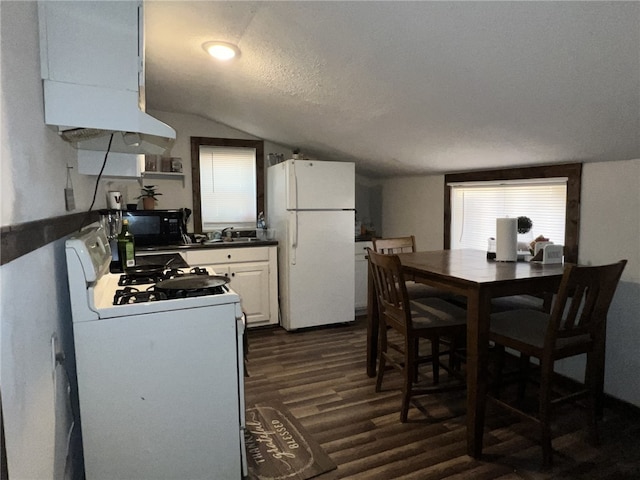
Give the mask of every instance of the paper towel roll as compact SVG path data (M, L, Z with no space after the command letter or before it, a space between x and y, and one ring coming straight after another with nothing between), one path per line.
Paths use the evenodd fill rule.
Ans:
M517 261L517 218L496 218L496 261Z

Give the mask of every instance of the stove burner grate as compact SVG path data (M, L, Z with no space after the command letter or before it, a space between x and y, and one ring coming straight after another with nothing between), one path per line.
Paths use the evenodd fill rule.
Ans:
M127 286L123 289L116 290L113 303L115 305L122 305L138 303L144 303L148 302L168 299L167 295L163 292L159 292L151 290L141 291L134 287Z
M142 276L127 274L129 275L121 275L118 284L119 286L138 285L153 283L155 283L159 280L158 275L146 275Z
M159 282L151 288L153 291L162 292L170 299L179 298L184 298L223 294L229 291L226 285L229 281L228 277L203 274L202 271L207 272L204 269L200 271L170 279L164 280Z
M150 276L147 271L144 275L122 275L117 284L125 288L116 290L113 301L113 305L120 305L174 299L224 294L230 290L225 286L228 281L226 277L210 275L206 269L201 267L194 267L186 273L178 269L170 269ZM132 285L151 284L146 290L140 290Z

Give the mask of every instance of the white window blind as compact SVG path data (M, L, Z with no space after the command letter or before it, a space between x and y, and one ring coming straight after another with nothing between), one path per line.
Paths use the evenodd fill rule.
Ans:
M489 237L496 237L496 218L526 216L532 220L533 226L530 232L519 236L519 241L528 243L539 235L543 235L555 243L563 246L565 235L566 200L566 178L523 181L498 182L477 182L451 185L451 249L468 248L486 250Z
M208 146L200 146L200 168L201 210L203 231L211 231L229 226L240 227L255 227L257 215L256 208L256 148L247 148Z

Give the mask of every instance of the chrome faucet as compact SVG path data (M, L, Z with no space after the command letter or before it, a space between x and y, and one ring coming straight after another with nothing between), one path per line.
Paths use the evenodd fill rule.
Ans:
M232 226L230 227L225 227L221 232L221 237L225 238L224 237L226 236L226 232L230 230L232 230L235 228ZM231 234L228 235L231 236Z

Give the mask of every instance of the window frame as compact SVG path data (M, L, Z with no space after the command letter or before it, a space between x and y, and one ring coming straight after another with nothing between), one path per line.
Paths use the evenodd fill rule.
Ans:
M260 140L231 139L223 138L199 137L191 137L191 157L192 191L194 233L203 234L202 221L201 196L200 173L200 146L212 146L246 148L253 148L256 152L256 210L257 214L264 211L264 141Z
M529 179L567 177L567 185L564 250L565 263L578 263L578 242L580 222L580 205L582 164L575 163L535 167L525 167L521 168L488 170L449 174L444 175L444 249L451 249L451 188L449 184L454 183L511 180L524 180Z

